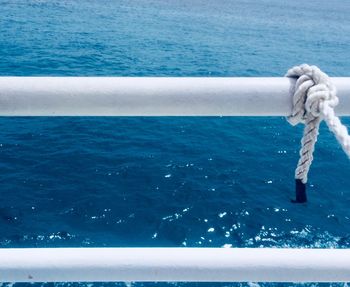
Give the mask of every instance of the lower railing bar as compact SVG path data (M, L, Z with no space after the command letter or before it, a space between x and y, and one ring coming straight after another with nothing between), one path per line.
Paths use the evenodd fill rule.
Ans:
M0 77L0 116L286 116L290 114L292 105L292 97L290 91L292 80L287 78L232 78L170 77ZM340 103L336 110L337 115L350 115L350 78L331 78L338 90L338 95Z
M350 249L284 249L194 248L37 248L33 249L0 249L0 282L75 282L130 281L172 281L243 282L247 281L260 282L346 282L350 281Z

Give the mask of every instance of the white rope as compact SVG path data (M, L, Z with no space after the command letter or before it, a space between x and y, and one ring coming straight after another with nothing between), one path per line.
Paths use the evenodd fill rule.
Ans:
M319 130L320 121L324 120L339 142L346 154L350 157L350 137L346 127L341 122L334 112L334 108L338 103L338 98L336 95L336 89L328 76L317 67L305 64L294 67L287 72L286 76L292 78L296 78L295 86L293 90L293 108L292 113L288 118L289 123L293 125L304 122L305 126L301 142L300 157L295 173L295 178L300 180L305 184L307 181L308 172L313 159L313 153Z

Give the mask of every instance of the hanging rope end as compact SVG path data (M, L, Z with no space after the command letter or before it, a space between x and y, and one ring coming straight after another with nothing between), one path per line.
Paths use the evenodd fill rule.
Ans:
M291 201L294 203L303 203L307 202L306 187L306 183L303 183L301 179L296 179L295 182L295 187L296 199Z

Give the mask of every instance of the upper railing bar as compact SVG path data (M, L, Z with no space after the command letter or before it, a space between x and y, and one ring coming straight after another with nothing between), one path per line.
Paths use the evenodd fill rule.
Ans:
M292 103L292 97L290 91L292 79L284 78L258 78L250 77L232 78L175 77L171 78L167 77L0 77L0 116L286 116L290 114ZM338 90L338 95L340 103L335 112L341 116L350 115L350 78L332 78Z

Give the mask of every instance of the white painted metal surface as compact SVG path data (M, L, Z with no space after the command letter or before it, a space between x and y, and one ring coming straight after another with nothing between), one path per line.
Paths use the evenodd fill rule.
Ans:
M245 281L278 282L350 282L350 249L254 249L200 248L63 248L43 249L37 248L35 249L0 249L0 282L44 282L91 281L180 281L241 282Z
M24 77L0 77L0 116L255 116L288 116L291 110L290 80L286 78L180 78L154 77ZM337 87L340 104L336 109L337 115L350 115L350 78L332 78Z

